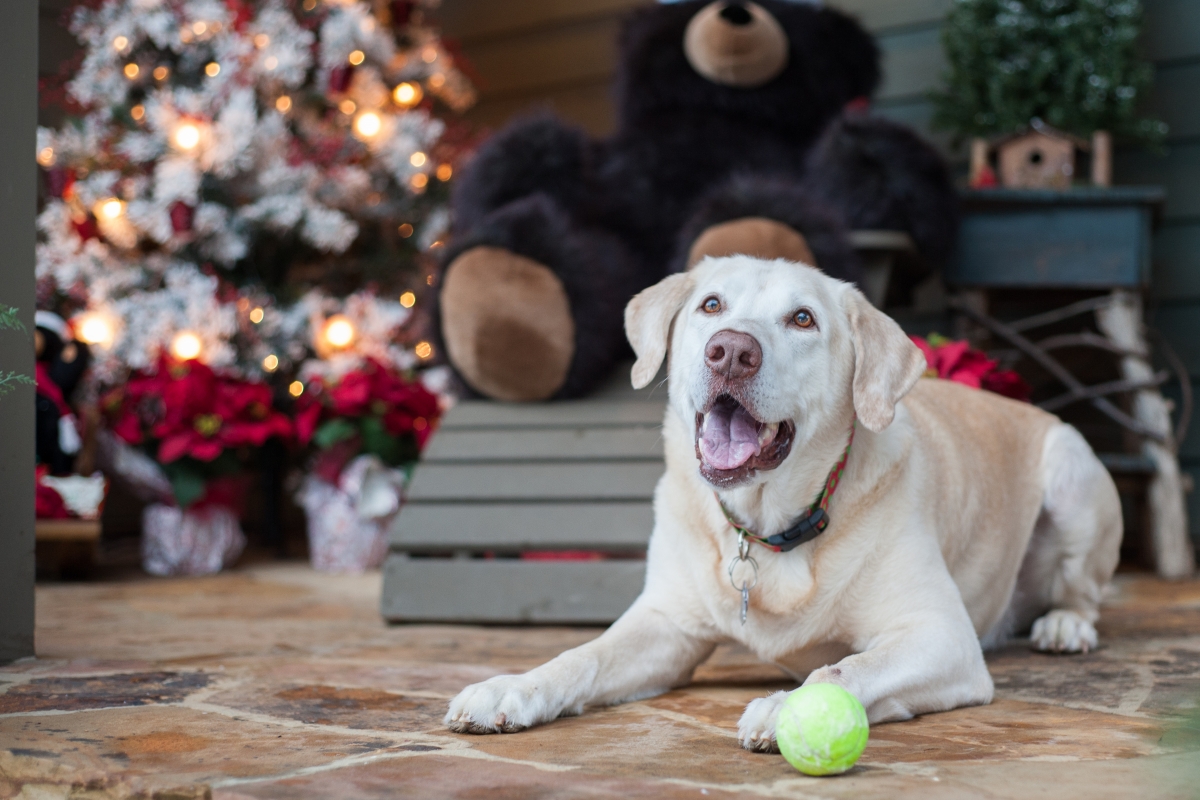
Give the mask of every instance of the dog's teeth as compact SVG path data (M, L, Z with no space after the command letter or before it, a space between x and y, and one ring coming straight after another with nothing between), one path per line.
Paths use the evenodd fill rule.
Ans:
M775 423L763 424L758 433L758 443L761 445L773 439L777 432L779 427L779 423Z

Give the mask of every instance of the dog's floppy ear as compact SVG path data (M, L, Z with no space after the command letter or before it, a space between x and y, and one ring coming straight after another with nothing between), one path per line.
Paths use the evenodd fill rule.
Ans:
M672 321L694 287L693 273L685 272L671 275L632 298L625 310L625 329L627 337L637 357L631 373L632 386L637 390L647 386L657 373L666 354Z
M858 289L850 289L846 294L846 306L854 350L854 367L852 389L854 407L859 419L866 428L877 433L888 427L894 419L896 405L924 373L927 367L923 353L908 337L896 322L872 306Z

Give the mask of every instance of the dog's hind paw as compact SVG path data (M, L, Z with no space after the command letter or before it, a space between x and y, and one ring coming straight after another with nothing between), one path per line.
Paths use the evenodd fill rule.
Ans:
M778 752L775 732L779 711L788 693L783 690L761 698L755 699L749 703L739 722L738 729L739 742L743 748L757 752Z
M454 698L443 721L452 731L459 733L484 734L516 732L554 718L558 714L548 714L545 700L537 691L536 686L529 686L524 676L496 676L486 681L469 686Z
M1034 622L1031 633L1031 644L1033 648L1040 651L1060 653L1086 653L1096 648L1098 640L1094 626L1076 612L1069 610L1056 609L1051 611Z

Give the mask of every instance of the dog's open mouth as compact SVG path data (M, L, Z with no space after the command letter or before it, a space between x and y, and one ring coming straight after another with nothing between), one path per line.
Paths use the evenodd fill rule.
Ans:
M794 425L789 421L766 423L755 418L749 410L728 394L722 394L715 399L707 412L696 413L696 451L701 473L710 483L722 487L731 486L751 477L759 470L770 470L778 467L789 454L795 430Z

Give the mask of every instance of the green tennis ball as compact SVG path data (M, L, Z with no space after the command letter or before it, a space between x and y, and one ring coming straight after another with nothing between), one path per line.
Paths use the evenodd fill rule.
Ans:
M812 777L843 773L854 765L864 750L868 739L869 727L865 709L854 695L835 684L819 683L801 687L788 695L781 708L776 727L777 743L784 758L797 770Z

